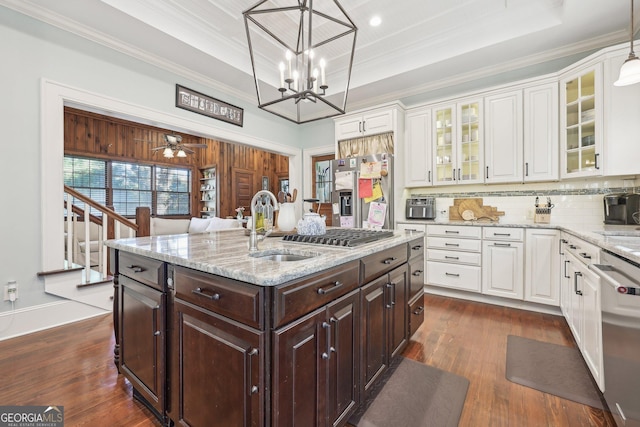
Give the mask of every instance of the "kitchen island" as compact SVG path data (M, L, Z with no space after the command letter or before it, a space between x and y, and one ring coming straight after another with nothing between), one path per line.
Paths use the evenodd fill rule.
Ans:
M244 230L225 230L217 232L190 235L156 236L106 242L112 249L112 269L117 279L113 321L116 328L116 358L120 371L133 383L134 395L146 404L166 424L221 426L344 425L394 358L403 348L424 317L423 298L424 233L395 231L390 237L351 248L287 242L271 236L260 243L260 251L249 253Z

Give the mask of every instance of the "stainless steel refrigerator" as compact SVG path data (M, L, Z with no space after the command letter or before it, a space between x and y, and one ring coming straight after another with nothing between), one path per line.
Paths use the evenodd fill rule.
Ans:
M393 155L385 153L334 160L332 166L334 177L334 189L332 193L332 225L349 228L373 228L392 229L394 224L393 189Z

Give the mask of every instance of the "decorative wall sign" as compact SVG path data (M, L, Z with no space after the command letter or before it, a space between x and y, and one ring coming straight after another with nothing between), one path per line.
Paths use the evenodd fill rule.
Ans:
M181 108L243 127L243 109L224 102L187 88L180 85L176 84L176 107Z

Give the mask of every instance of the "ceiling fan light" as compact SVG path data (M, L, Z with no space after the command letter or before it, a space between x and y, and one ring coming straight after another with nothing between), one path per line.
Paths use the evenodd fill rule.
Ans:
M166 158L173 158L174 156L173 151L170 147L166 147L163 151L163 156Z
M640 82L640 60L635 54L631 53L628 58L623 64L620 70L619 79L613 83L616 86L624 86L634 84Z
M187 157L187 156L184 150L180 149L179 149L177 153L177 157L182 158Z

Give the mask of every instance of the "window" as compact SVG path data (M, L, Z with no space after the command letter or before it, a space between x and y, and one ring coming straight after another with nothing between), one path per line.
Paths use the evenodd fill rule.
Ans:
M190 213L190 170L164 167L157 166L156 169L155 183L156 193L156 211L157 215L186 215Z
M152 215L189 215L191 211L190 206L191 196L191 173L190 169L93 159L65 156L64 163L64 183L103 205L113 205L115 211L121 215L130 217L134 216L137 206L149 207ZM92 210L92 214L100 216L99 212ZM74 202L82 208L82 203Z
M136 208L139 206L152 208L152 196L151 179L152 167L147 165L142 165L119 162L111 162L111 173L112 203L116 212L125 216L131 216L135 215Z
M106 184L107 178L106 179L107 161L82 158L64 157L64 184L73 188L80 193L90 198L100 204L105 205L107 198ZM74 199L72 203L84 210L84 203ZM90 214L99 215L98 211L92 209Z

